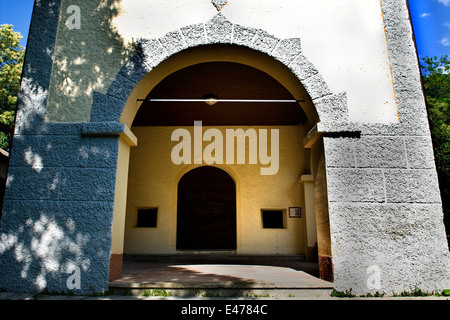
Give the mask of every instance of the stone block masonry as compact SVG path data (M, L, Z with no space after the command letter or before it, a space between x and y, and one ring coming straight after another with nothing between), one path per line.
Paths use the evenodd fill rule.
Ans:
M449 254L445 242L441 200L434 163L431 158L432 151L427 137L407 136L377 136L366 134L362 131L360 138L324 138L325 157L327 162L327 178L329 201L330 227L331 231L335 287L345 291L351 288L355 294L364 294L368 289L369 268L375 266L380 270L381 287L371 290L390 294L407 290L401 277L408 280L412 289L416 286L428 291L433 291L443 284L448 282L448 264ZM425 276L426 264L436 279L430 279ZM437 251L432 248L437 245L435 237L441 233L441 243Z
M110 133L109 137L103 129L101 137L83 134L80 126L76 124L64 124L67 130L78 132L78 134L59 135L57 130L46 128L46 134L32 135L16 135L11 160L2 216L0 253L2 257L3 273L9 276L0 277L0 287L22 292L37 292L47 288L62 291L67 290L66 282L71 266L79 266L85 290L93 289L100 292L107 289L111 240L112 216L114 204L115 176L119 138L117 133Z
M401 123L397 125L367 125L352 124L342 131L360 131L360 138L324 138L325 156L327 164L327 179L329 194L330 227L332 236L333 257L336 287L361 293L367 290L368 268L374 264L381 269L381 285L378 291L399 292L406 290L398 275L411 279L410 287L418 286L426 290L432 291L444 281L448 281L448 249L443 238L439 249L431 252L430 245L432 236L444 232L441 202L428 126L410 127L408 122L403 123L400 116ZM413 275L420 270L414 270L418 265L422 266L440 261L442 267L439 281L433 280L428 281L423 278L423 273L419 276ZM398 92L399 111L401 115L408 106L405 101L412 101ZM423 123L423 114L415 113L416 123Z
M46 289L66 292L68 279L73 266L79 267L84 292L106 290L108 286L112 218L119 135L123 127L118 124L51 123L45 121L46 108L54 48L60 5L60 1L38 1L35 6L33 16L33 27L30 32L26 57L20 95L6 191L2 210L0 236L1 273L0 288L16 292L38 292Z

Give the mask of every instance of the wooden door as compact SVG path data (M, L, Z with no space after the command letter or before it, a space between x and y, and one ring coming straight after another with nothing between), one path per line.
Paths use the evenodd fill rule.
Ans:
M223 170L213 167L206 166L194 169L183 176L179 182L178 189L177 230L177 249L183 250L211 250L236 249L236 190L234 180Z

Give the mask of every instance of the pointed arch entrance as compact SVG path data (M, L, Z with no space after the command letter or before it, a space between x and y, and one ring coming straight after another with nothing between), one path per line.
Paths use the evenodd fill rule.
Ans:
M235 183L231 176L225 171L215 167L209 166L203 166L194 169L185 174L180 180L178 184L177 209L177 233L176 246L177 250L235 250L237 241L236 236L236 188Z

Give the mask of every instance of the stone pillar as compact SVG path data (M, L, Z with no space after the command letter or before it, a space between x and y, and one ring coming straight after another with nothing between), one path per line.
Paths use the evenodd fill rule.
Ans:
M318 248L318 257L320 278L327 281L334 282L334 274L330 234L330 225L328 207L328 200L327 183L325 161L323 154L319 161L315 184L315 198L316 216L317 226Z
M315 191L314 180L313 175L310 174L301 176L301 181L303 185L305 203L304 212L305 217L306 221L307 245L307 260L313 262L318 262L317 234L316 221L315 196Z

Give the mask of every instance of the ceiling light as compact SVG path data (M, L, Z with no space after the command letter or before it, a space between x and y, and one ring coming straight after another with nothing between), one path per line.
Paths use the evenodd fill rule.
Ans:
M213 94L207 94L203 96L203 98L205 103L211 106L216 104L218 101L218 96Z

